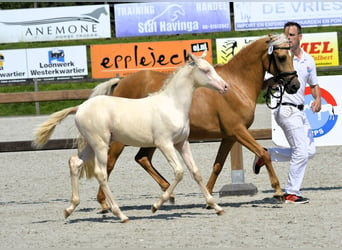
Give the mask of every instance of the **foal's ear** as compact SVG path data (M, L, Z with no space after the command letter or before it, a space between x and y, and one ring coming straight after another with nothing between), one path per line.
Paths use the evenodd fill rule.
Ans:
M193 64L196 63L197 59L195 55L194 55L190 52L188 52L188 56L187 60L190 64L192 61ZM191 63L190 65L192 65Z
M201 56L202 59L205 59L207 55L207 50L204 50L204 51Z

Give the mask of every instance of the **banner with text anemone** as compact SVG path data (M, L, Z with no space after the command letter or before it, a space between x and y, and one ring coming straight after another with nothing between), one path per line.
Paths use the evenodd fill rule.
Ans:
M51 47L43 48L27 49L28 67L28 78L50 78L58 80L69 79L74 79L83 78L88 75L86 46L67 46L63 47Z
M230 11L229 2L158 2L126 4L114 4L115 29L116 37L144 36L163 35L193 33L222 32L229 31L231 30L230 18Z
M289 21L294 21L299 23L303 27L337 26L342 24L342 1L322 1L318 2L306 1L297 2L291 1L280 1L278 2L234 2L234 22L236 31L243 30L274 29L282 29L285 23Z
M10 10L0 10L0 43L23 42L45 41L58 40L91 39L98 38L107 38L111 37L110 20L109 5L89 5L87 6L43 8L20 9Z

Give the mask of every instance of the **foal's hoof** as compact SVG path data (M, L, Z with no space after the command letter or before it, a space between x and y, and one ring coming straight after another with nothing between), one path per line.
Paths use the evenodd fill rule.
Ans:
M130 221L129 218L125 218L127 219L121 220L121 223L126 223Z
M219 211L216 213L218 216L224 215L222 214L225 214L225 211L223 210Z
M170 195L169 201L171 204L175 204L175 196L174 195Z
M65 209L64 212L64 217L65 219L69 217L71 213L66 210L68 209Z
M153 205L152 205L151 209L152 213L155 213L158 209Z
M283 195L274 195L273 197L276 201L280 203L284 203L285 201L285 196Z

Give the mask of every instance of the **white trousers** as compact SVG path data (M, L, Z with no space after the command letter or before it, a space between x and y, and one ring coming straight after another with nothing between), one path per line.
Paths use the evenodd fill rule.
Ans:
M303 181L308 159L314 157L316 152L313 137L309 123L303 111L301 111L295 107L289 106L281 106L273 113L276 121L283 131L291 148L269 148L268 151L272 160L272 161L279 162L289 161L290 164L287 182L285 189L285 193L290 194L295 194L299 196L301 195L300 189Z

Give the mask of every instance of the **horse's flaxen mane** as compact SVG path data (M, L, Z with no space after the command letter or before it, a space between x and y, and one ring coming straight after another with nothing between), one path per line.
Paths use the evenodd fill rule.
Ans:
M268 45L269 47L272 46L276 46L284 43L288 43L288 39L284 33L280 33L282 34L269 35L267 36L271 39L268 41Z
M288 43L288 40L285 34L283 33L279 34L273 34L265 35L248 44L242 48L241 49L226 65L230 65L229 66L236 64L237 63L233 61L241 61L242 64L244 63L243 60L240 59L243 58L248 58L244 55L249 55L250 51L250 49L254 47L255 44L261 42L261 41L265 41L267 46L266 49L272 46L276 46L284 43Z

